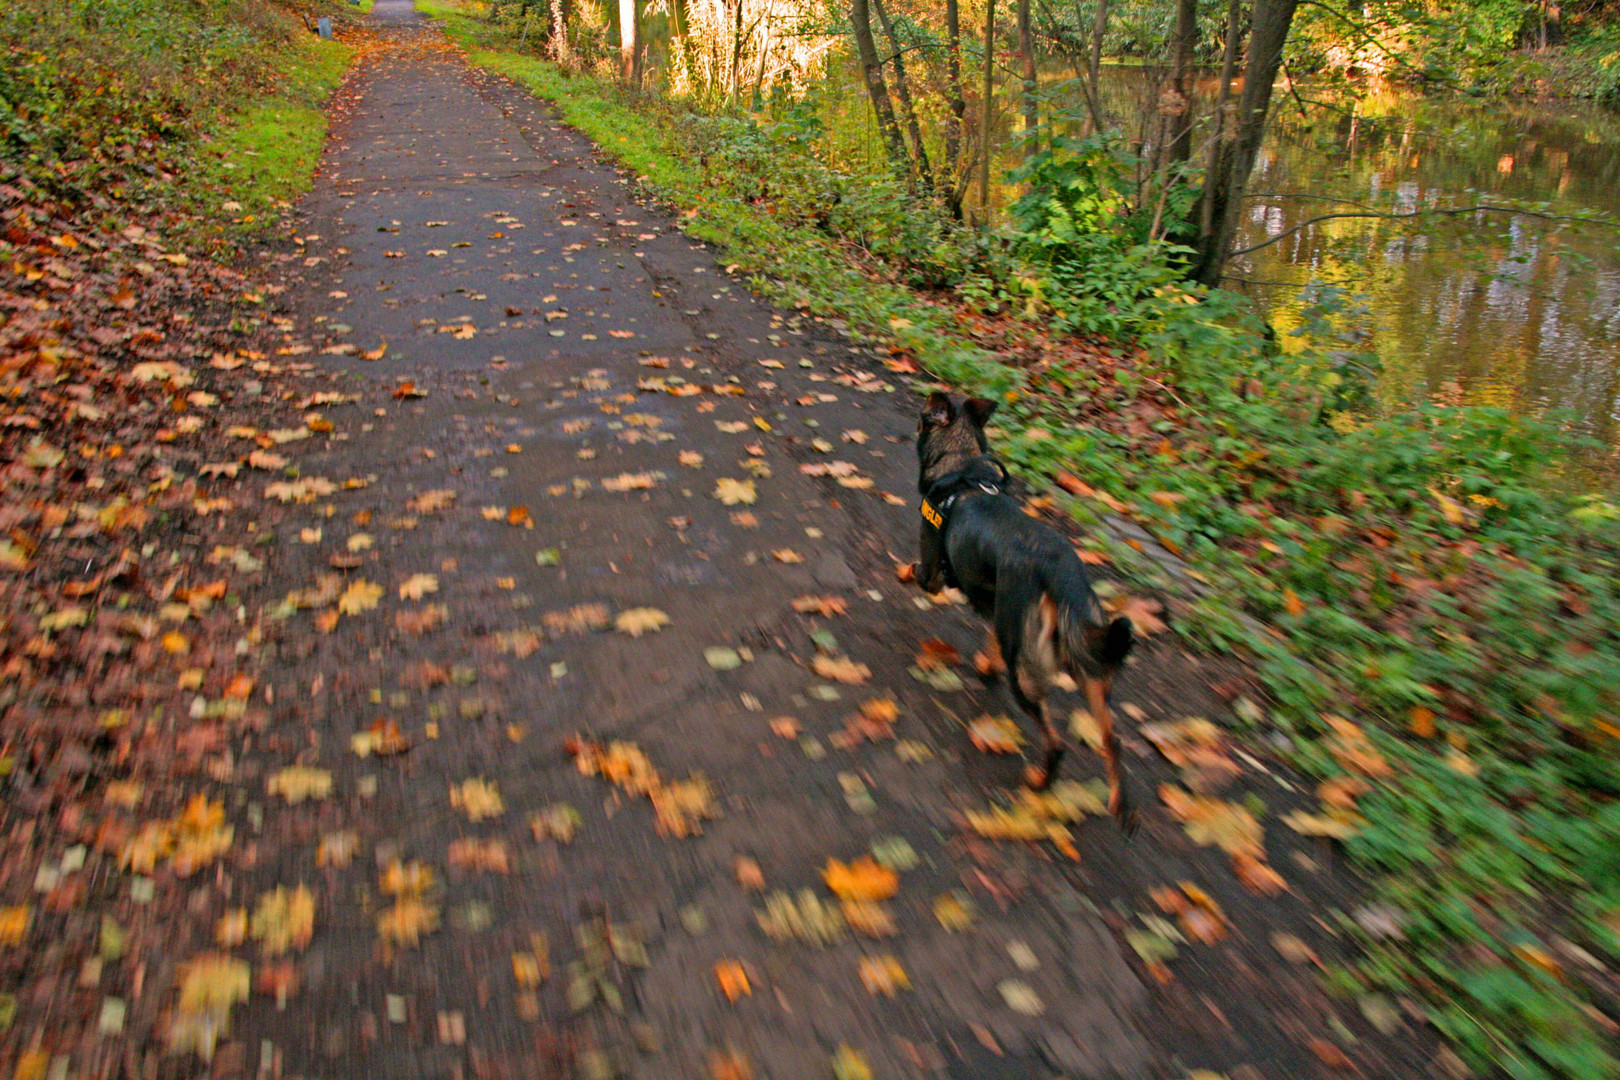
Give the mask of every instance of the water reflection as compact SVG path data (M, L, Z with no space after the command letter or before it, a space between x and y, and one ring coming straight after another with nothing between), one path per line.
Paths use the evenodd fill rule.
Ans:
M1610 228L1480 212L1421 226L1358 218L1320 222L1236 261L1231 273L1266 306L1280 330L1298 327L1302 286L1311 281L1331 282L1367 294L1373 323L1372 345L1386 368L1379 393L1387 400L1411 399L1456 381L1466 400L1514 407L1569 409L1589 433L1612 442L1620 390L1620 234ZM1597 107L1566 103L1470 104L1385 92L1339 114L1280 109L1251 184L1256 196L1239 248L1279 236L1334 207L1281 195L1300 191L1359 201L1398 211L1514 200L1543 202L1551 212L1620 211L1620 116Z
M1399 212L1507 200L1545 202L1550 213L1601 211L1620 215L1620 114L1584 103L1480 102L1431 99L1392 88L1335 103L1321 90L1303 86L1275 94L1272 128L1251 181L1252 202L1237 248L1283 238L1233 262L1231 286L1253 294L1289 343L1301 324L1302 297L1312 283L1337 285L1366 299L1368 342L1384 366L1379 395L1391 403L1459 388L1465 400L1517 408L1570 410L1586 432L1613 443L1620 427L1620 229L1481 212L1416 223L1340 217L1291 232L1318 215L1368 206ZM841 161L882 153L852 71L845 93L827 95L827 148ZM1114 66L1104 70L1105 108L1132 129L1156 91L1152 70ZM1042 79L1055 114L1080 115L1082 99L1064 88L1073 71L1057 63L1044 66ZM997 175L1015 162L1013 109L999 109ZM992 207L1005 206L1017 193L999 182L991 190ZM1205 110L1215 88L1208 79L1199 89ZM968 207L979 204L978 190L969 190ZM1014 83L1002 81L1002 102Z

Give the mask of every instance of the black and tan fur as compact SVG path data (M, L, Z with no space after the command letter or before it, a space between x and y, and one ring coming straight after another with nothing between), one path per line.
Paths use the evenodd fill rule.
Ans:
M1062 670L1081 683L1099 731L1110 791L1109 808L1125 831L1133 831L1135 821L1108 703L1110 684L1130 650L1134 639L1128 618L1108 620L1070 543L1059 532L1027 515L1020 504L1001 491L1005 471L989 452L983 428L996 406L986 399L959 400L936 391L929 397L918 425L919 487L925 507L921 531L921 561L909 574L927 591L935 592L948 585L961 589L976 612L992 624L985 653L976 658L982 675L1009 674L1008 686L1019 707L1040 725L1044 738L1044 764L1026 771L1028 784L1040 790L1052 784L1067 746L1051 718L1044 698L1054 676ZM943 515L929 502L949 503Z

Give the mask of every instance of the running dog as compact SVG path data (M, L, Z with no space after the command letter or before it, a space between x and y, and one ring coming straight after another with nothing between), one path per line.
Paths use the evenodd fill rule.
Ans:
M1020 708L1040 725L1045 741L1043 765L1026 769L1025 783L1039 791L1053 783L1067 746L1044 701L1052 678L1061 670L1081 683L1099 730L1109 786L1109 809L1127 835L1136 823L1108 704L1109 685L1133 646L1132 623L1125 617L1108 620L1071 545L1059 532L1027 515L1019 503L1004 493L1009 474L989 451L984 428L997 403L981 398L956 399L936 391L929 396L919 421L917 445L922 515L919 564L901 568L899 576L935 593L947 585L962 590L974 610L992 623L985 652L974 659L983 676L1010 674L1007 685Z

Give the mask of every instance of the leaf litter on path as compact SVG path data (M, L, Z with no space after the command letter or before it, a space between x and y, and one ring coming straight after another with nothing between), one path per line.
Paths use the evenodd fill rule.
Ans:
M683 781L668 781L660 774L641 750L632 743L616 741L604 745L576 735L565 746L582 775L601 777L630 794L647 797L653 805L659 835L680 838L701 834L701 821L717 815L711 786L701 774L693 774Z

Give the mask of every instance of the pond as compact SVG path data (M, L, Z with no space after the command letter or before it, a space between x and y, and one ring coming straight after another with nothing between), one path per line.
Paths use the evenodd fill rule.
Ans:
M1527 410L1566 409L1583 432L1615 446L1620 408L1620 229L1491 212L1407 223L1342 217L1294 230L1319 214L1358 210L1357 203L1397 211L1513 200L1547 203L1552 213L1620 212L1620 114L1589 103L1438 99L1387 87L1334 102L1318 102L1311 88L1278 86L1269 133L1250 184L1252 197L1237 249L1273 242L1233 261L1228 286L1252 294L1288 347L1297 342L1306 300L1315 285L1336 285L1352 296L1363 347L1376 353L1382 368L1377 393L1390 403L1434 395ZM1103 71L1104 106L1115 116L1135 118L1156 84L1151 70L1109 65ZM879 152L863 96L852 77L835 110L846 152L854 135ZM1057 64L1043 64L1041 80L1049 111L1079 116L1082 98L1065 84L1073 72ZM1015 118L1005 96L1016 84L1005 78L999 110L997 172L1016 164ZM1005 206L1018 192L993 181L992 206ZM1216 87L1207 78L1198 90L1205 111Z

